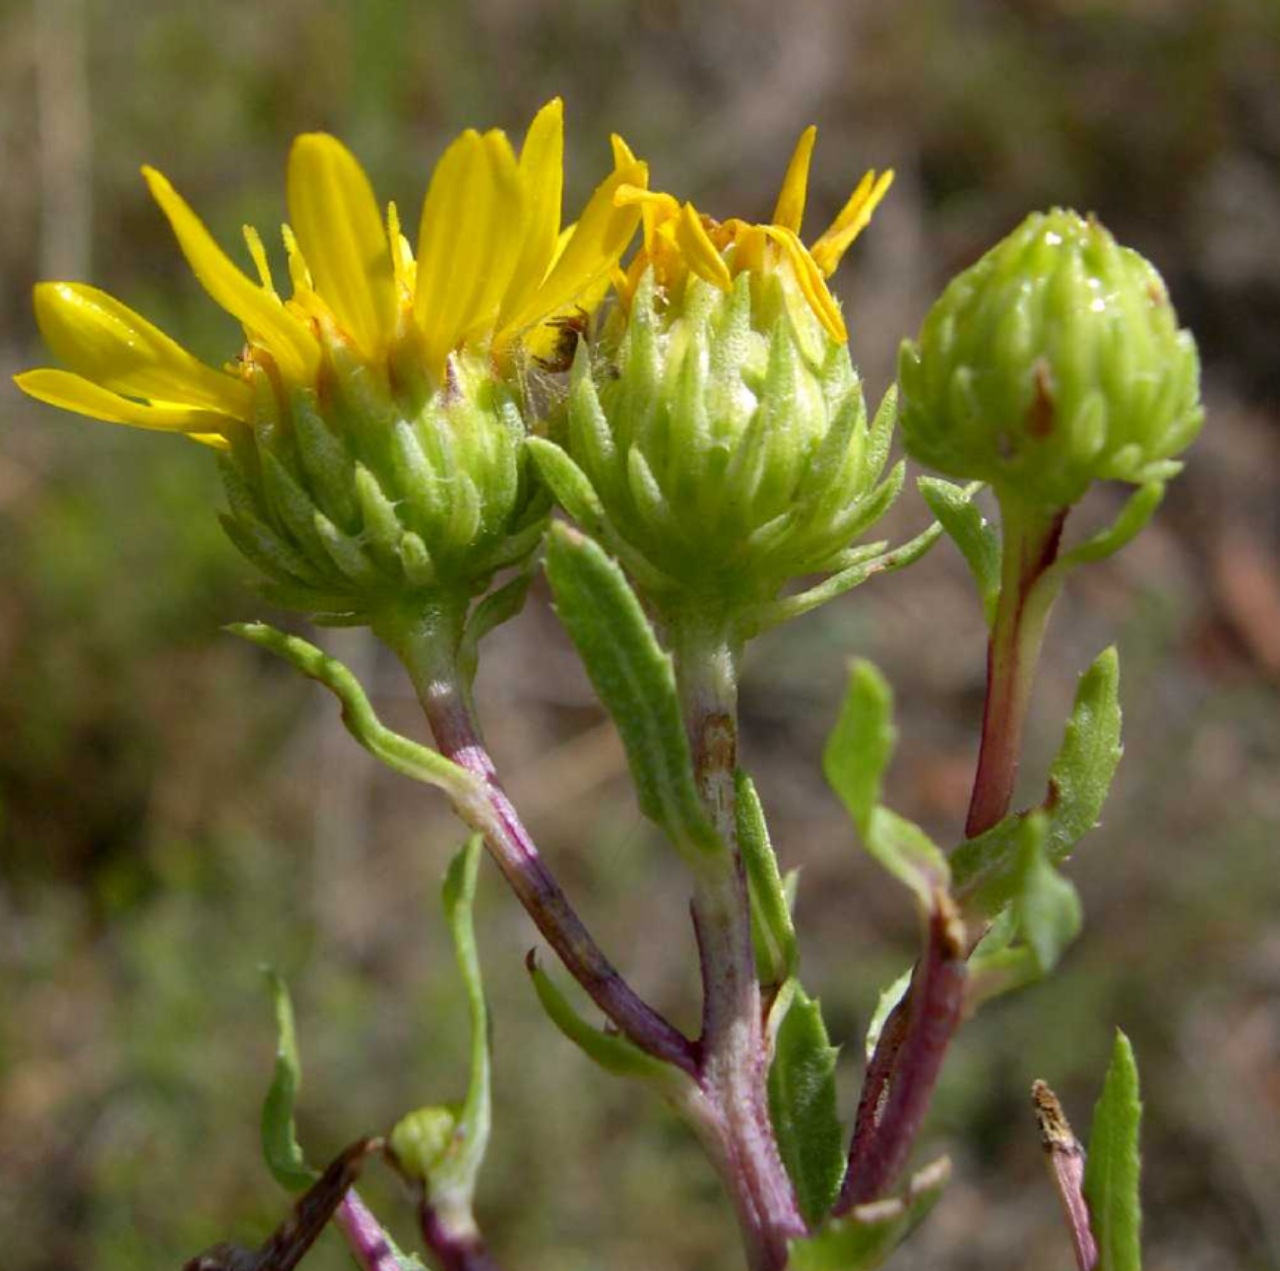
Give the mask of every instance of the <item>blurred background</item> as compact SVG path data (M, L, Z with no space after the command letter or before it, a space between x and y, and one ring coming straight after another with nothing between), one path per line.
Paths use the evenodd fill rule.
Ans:
M1127 754L1103 825L1073 863L1088 927L1052 982L989 1007L955 1046L924 1145L954 1155L956 1182L895 1267L1051 1271L1069 1263L1028 1103L1033 1077L1051 1081L1084 1131L1117 1025L1134 1037L1144 1074L1148 1271L1280 1268L1280 584L1275 551L1280 507L1280 12L1275 0L816 0L699 5L689 0L128 0L4 0L0 5L0 843L0 1270L164 1271L215 1240L259 1241L288 1206L258 1159L257 1120L275 1043L260 963L277 965L294 986L305 1070L300 1133L316 1160L417 1105L461 1096L466 1018L438 910L437 887L460 832L436 796L382 771L346 737L321 692L219 629L266 611L212 515L221 498L210 456L194 445L67 417L21 398L8 373L42 362L28 302L36 278L91 278L218 363L237 349L237 332L190 277L137 172L142 161L164 169L229 247L246 220L268 230L283 217L283 163L295 132L327 127L350 142L411 225L433 160L460 127L502 125L518 137L537 105L558 92L568 103L571 211L604 169L611 129L651 160L655 180L717 215L768 216L794 138L809 121L821 126L807 229L816 234L867 166L895 166L898 184L837 278L871 397L890 384L895 350L943 283L1034 208L1063 203L1093 212L1157 263L1203 351L1209 423L1153 527L1117 559L1074 579L1051 628L1024 774L1027 799L1039 790L1079 673L1108 642L1121 646ZM877 994L912 958L913 922L904 894L861 858L817 767L851 654L873 657L896 685L902 736L890 797L945 842L960 833L984 687L982 618L961 563L946 544L906 574L876 583L760 642L746 666L744 754L763 790L785 866L803 867L798 903L807 981L845 1048L841 1101L855 1105L861 1036ZM663 1109L589 1066L540 1016L520 964L534 931L491 869L484 877L479 918L497 1039L497 1126L480 1206L493 1246L511 1267L555 1271L728 1271L740 1262L727 1205L689 1138ZM618 747L538 590L523 616L490 639L478 684L486 729L514 796L597 935L645 994L692 1027L698 1002L683 874L632 804ZM322 637L358 671L387 719L407 732L421 727L399 671L359 633ZM368 1191L411 1245L409 1206L395 1187L375 1177ZM895 534L925 522L913 491L895 514ZM314 1255L317 1271L346 1264L331 1235Z

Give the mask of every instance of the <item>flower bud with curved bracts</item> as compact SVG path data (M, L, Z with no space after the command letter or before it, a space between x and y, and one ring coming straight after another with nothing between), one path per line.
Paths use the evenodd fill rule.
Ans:
M1162 279L1147 259L1118 243L1100 223L1067 210L1032 214L1016 230L950 283L926 317L917 341L904 341L899 358L900 423L909 455L951 477L988 482L999 494L1048 511L1064 509L1079 500L1093 479L1116 479L1140 485L1165 480L1181 468L1175 457L1194 439L1202 423L1197 349L1190 332L1180 329Z

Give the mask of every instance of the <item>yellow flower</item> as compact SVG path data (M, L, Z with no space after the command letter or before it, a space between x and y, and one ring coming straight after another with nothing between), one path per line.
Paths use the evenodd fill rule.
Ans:
M337 356L372 369L397 392L435 389L445 381L448 358L457 350L487 351L502 368L555 315L596 301L641 218L638 207L616 201L619 189L644 188L648 170L617 140L615 169L593 194L576 225L562 230L563 104L554 98L533 119L518 157L502 131L466 131L450 145L435 168L421 213L416 257L400 228L394 204L383 219L366 175L353 155L334 137L317 133L299 136L290 153L287 178L288 225L283 230L292 295L286 300L277 291L261 240L250 226L243 233L259 279L251 279L233 263L165 177L149 167L143 173L195 275L214 300L242 323L246 343L239 359L219 370L200 361L134 311L98 289L81 283L45 282L35 288L36 317L48 347L68 369L37 369L15 376L18 386L37 399L106 421L181 433L223 448L236 427L252 418L254 374L266 369L283 393L316 385L327 360Z
M615 287L624 305L629 305L643 275L652 266L655 284L668 296L678 295L690 272L729 293L735 277L744 272L759 276L780 271L795 281L804 299L831 336L842 344L848 337L843 317L826 284L850 246L865 227L893 181L893 171L866 173L828 229L808 248L800 237L816 128L812 125L803 132L795 148L770 223L756 224L734 218L721 222L701 214L691 202L681 203L669 194L624 186L617 192L620 205L638 204L643 214L643 245L626 272L615 271ZM630 156L624 145L615 140L615 157L620 163Z

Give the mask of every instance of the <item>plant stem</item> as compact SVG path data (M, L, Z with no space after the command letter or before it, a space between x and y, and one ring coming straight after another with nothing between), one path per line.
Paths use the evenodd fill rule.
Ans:
M341 1233L360 1271L397 1271L397 1263L383 1228L352 1187L346 1194L334 1213L333 1220Z
M1011 805L1021 751L1023 728L1046 624L1057 588L1037 586L1056 558L1066 512L1042 513L1006 496L1000 499L1003 543L1001 588L988 650L987 688L980 753L965 830L966 838L974 838L1003 819Z
M880 1198L891 1187L905 1166L929 1104L948 1046L959 1024L964 999L966 940L952 901L939 891L929 920L926 950L914 973L911 987L886 1022L867 1075L859 1106L848 1168L835 1211L842 1214L856 1205Z
M425 1243L439 1261L441 1271L500 1271L498 1264L489 1253L470 1213L455 1216L424 1201L420 1210L420 1223Z
M847 1171L835 1212L844 1213L857 1204L880 1198L904 1167L929 1104L949 1044L960 1024L966 968L966 939L948 896L938 895L930 920L925 954L917 964L907 991L886 1021L864 1081ZM1000 499L1003 542L1001 588L988 649L988 672L980 754L965 830L970 839L1003 820L1011 805L1021 752L1023 728L1047 620L1061 580L1051 568L1057 557L1066 511L1045 513L1006 495Z
M693 1044L632 990L595 942L547 866L502 787L479 732L466 683L457 665L465 606L441 605L386 616L374 629L405 663L441 754L484 780L484 794L478 801L457 809L462 818L484 837L487 848L544 938L608 1019L640 1049L693 1075L698 1071Z
M782 1163L767 1104L768 1050L763 1027L763 1012L751 938L749 899L744 868L737 846L734 785L737 730L736 650L717 624L686 620L671 627L679 689L700 793L726 850L696 869L692 909L700 956L704 999L698 1080L709 1103L718 1112L720 1150L710 1152L733 1198L752 1267L759 1271L778 1271L787 1264L788 1240L806 1232L791 1182Z
M1089 1212L1083 1193L1085 1158L1084 1149L1076 1138L1055 1094L1044 1081L1035 1081L1032 1090L1032 1097L1046 1160L1058 1194L1071 1238L1078 1271L1093 1271L1098 1262L1098 1246L1092 1231Z

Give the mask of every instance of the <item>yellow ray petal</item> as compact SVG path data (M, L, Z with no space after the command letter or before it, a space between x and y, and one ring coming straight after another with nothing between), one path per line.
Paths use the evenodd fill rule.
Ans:
M619 134L613 133L611 137L611 145L615 168L621 168L637 162L636 156L626 141Z
M285 376L296 381L311 379L318 361L318 345L308 328L288 313L278 299L248 279L217 245L200 220L163 175L150 167L142 169L152 194L169 221L190 267L211 297L265 344Z
M526 135L519 157L519 171L523 187L526 216L525 239L507 291L503 298L498 323L501 327L510 315L520 311L546 277L554 259L560 229L563 177L563 101L557 97L548 102L536 115Z
M647 166L638 161L615 170L597 187L578 221L570 238L543 284L520 311L511 314L505 323L501 338L511 338L543 317L571 306L612 270L632 239L640 219L640 209L630 200L619 207L616 196L627 186L642 191L647 178Z
M783 249L802 292L814 312L833 338L842 343L848 340L847 328L838 306L826 285L824 278L813 258L795 233L776 226L764 227L769 237Z
M816 127L812 124L803 131L791 157L772 218L774 224L798 234L801 230L807 195L810 162L816 138Z
M35 315L42 335L52 354L81 376L117 393L181 403L244 419L249 409L250 392L246 383L202 363L147 320L105 292L84 284L48 282L36 285L34 295Z
M676 226L676 240L690 268L701 277L727 292L732 289L732 278L728 267L708 234L699 214L692 204L687 203L682 207L680 218Z
M366 174L351 152L331 135L310 132L296 138L288 161L287 194L290 221L312 273L317 291L347 333L367 356L376 356L393 334L397 307L393 266L381 214Z
M239 421L207 411L184 406L145 404L129 400L71 372L41 368L14 376L14 383L31 397L57 407L105 421L147 429L171 432L190 432L207 435L239 426Z
M867 225L892 183L895 172L888 170L877 177L874 171L867 172L831 225L812 247L811 253L818 267L825 276L831 276L849 247Z
M482 136L470 129L452 143L435 168L421 215L414 314L423 335L430 364L438 374L448 353L487 321L495 318L499 300L509 283L522 235L522 191L516 159L506 138L496 131Z

